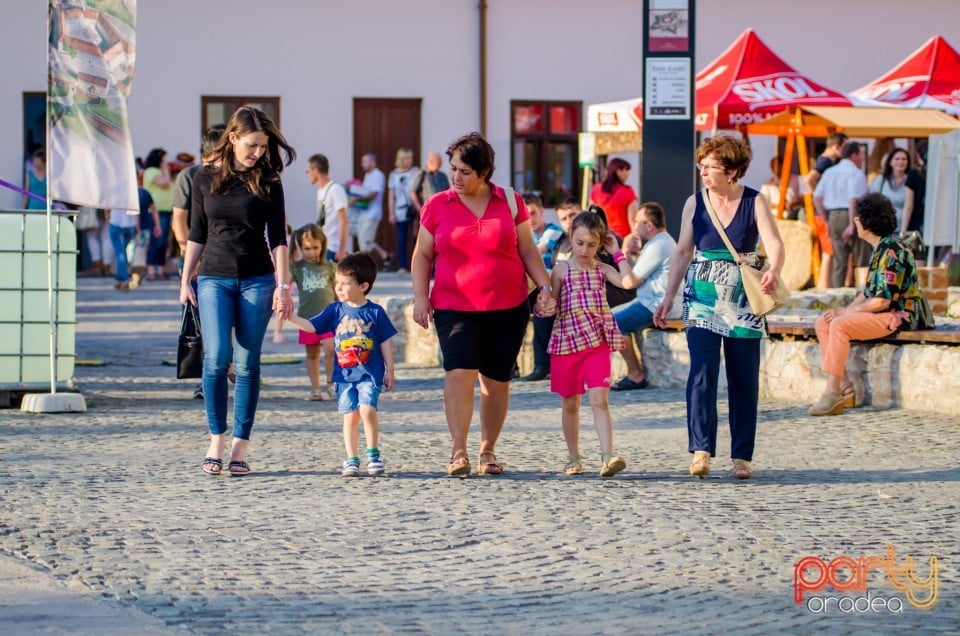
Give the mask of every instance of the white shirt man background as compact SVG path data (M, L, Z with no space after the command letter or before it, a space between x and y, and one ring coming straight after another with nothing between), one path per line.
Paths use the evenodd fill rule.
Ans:
M843 286L847 278L848 258L853 253L855 267L865 265L870 255L870 246L857 236L854 224L858 199L868 192L866 177L863 172L864 149L858 142L849 141L842 146L840 162L825 172L817 184L814 194L814 204L818 214L827 220L833 251L832 268L832 287Z
M631 390L647 388L648 384L639 356L634 348L634 340L640 350L639 331L653 325L653 314L664 299L670 272L670 260L678 244L666 230L664 209L656 202L647 202L640 205L631 232L624 241L624 252L630 252L634 244L643 240L642 249L632 269L638 280L636 299L614 307L612 311L618 327L625 336L625 347L621 352L627 367L627 374L617 382L611 385L611 390Z
M359 217L357 223L357 237L360 251L379 256L385 267L392 265L393 256L376 243L376 235L379 224L383 217L383 202L386 189L386 178L383 172L377 168L377 158L373 153L367 153L361 159L361 167L364 171L363 184L364 195L349 197L348 201L351 206L358 201L368 201L368 207Z
M329 176L329 162L326 156L320 153L312 155L308 160L307 173L310 182L318 188L317 199L318 223L322 228L327 238L327 259L336 263L347 255L349 224L347 214L347 194L342 185L331 180Z

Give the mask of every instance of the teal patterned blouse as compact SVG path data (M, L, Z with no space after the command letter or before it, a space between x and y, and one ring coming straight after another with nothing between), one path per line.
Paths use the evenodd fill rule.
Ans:
M693 218L693 230L696 252L688 271L684 290L683 319L685 329L702 328L725 337L736 338L761 338L766 336L766 318L752 314L743 286L738 266L716 229L706 209L702 191L696 194L696 206ZM745 186L737 209L725 232L733 245L752 266L759 266L756 250L759 236L755 215L757 191Z
M904 311L910 316L901 323L900 330L916 330L927 326L919 324L919 310L922 294L917 282L917 268L911 252L894 235L881 239L873 253L868 271L864 294L867 299L876 297L890 299L889 311Z

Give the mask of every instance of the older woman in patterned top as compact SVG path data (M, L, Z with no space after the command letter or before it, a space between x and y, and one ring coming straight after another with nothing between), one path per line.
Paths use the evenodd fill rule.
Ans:
M685 274L683 318L690 356L690 369L687 386L688 451L693 454L690 473L702 479L710 472L710 459L716 452L718 419L717 412L717 387L722 348L727 380L731 442L732 476L738 479L750 479L757 421L759 383L760 339L766 335L766 319L752 313L743 288L737 263L714 226L706 206L707 196L732 245L748 263L756 267L762 264L756 250L761 239L771 266L760 281L764 293L771 294L776 291L784 256L783 244L765 198L758 191L738 183L750 164L750 150L743 141L729 136L719 136L704 141L695 153L704 190L689 197L684 206L677 247L671 260L665 300L654 313L654 324L664 328L675 295Z
M810 415L817 416L842 414L845 407L850 408L861 402L846 371L846 362L851 340L861 341L882 338L899 329L911 330L933 328L933 324L926 324L920 311L923 295L917 284L917 271L913 255L896 236L897 222L893 205L887 197L878 193L864 195L858 202L855 223L859 236L874 248L865 287L847 307L829 310L816 321L816 329L821 351L822 367L828 378L826 389L817 404L809 410Z

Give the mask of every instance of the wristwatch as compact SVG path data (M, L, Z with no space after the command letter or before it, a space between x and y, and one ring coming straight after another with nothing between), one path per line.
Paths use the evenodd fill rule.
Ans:
M553 290L551 285L544 285L540 287L540 290L545 292L552 293Z
M290 285L285 283L279 283L277 287L280 289L284 290L288 290L290 289Z

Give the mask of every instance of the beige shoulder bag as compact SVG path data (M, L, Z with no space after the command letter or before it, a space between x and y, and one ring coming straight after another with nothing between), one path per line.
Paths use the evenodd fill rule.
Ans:
M789 292L782 278L778 276L778 285L776 291L771 295L763 292L760 285L764 272L770 268L769 263L765 261L762 268L758 270L745 262L741 254L735 250L724 229L711 203L708 190L703 188L702 197L706 209L718 233L724 242L727 248L736 260L740 273L742 282L752 313L758 316L767 315L783 305L789 299Z

